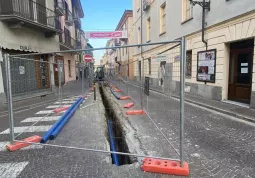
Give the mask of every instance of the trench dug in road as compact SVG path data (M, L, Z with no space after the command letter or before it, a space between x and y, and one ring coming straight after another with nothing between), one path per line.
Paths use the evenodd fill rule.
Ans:
M103 103L105 110L105 116L107 125L109 128L109 123L112 132L112 136L115 148L115 150L114 151L111 145L111 151L122 152L126 153L130 153L129 150L127 143L126 144L125 134L122 127L121 123L116 115L116 114L113 108L111 108L111 106L105 94L103 89L104 85L99 83L99 90ZM120 165L132 164L137 161L137 160L132 157L125 155L117 155L117 159L118 159ZM111 137L108 132L106 135L106 136L109 143L110 143L110 137ZM114 163L113 154L111 154L112 160L113 165Z

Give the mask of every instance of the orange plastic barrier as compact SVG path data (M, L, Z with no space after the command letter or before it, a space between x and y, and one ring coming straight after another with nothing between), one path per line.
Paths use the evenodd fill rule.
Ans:
M130 110L132 111L127 111L126 114L129 115L143 115L146 113L142 110Z
M27 143L15 142L14 144L10 145L6 145L6 148L10 151L15 151L28 146L32 144ZM36 143L41 141L42 137L35 135L36 136L29 137L23 140L23 141Z
M182 176L188 176L189 174L189 170L188 163L186 162L184 162L183 167L180 166L180 162L176 161L164 160L158 159L146 158L143 160L143 164L141 167L142 170L146 172L150 172L164 174L168 174Z
M124 108L130 108L134 106L134 103L129 103L125 105L124 104Z
M56 113L59 113L63 111L65 111L70 107L67 106L63 106L65 107L62 107L54 109L55 114Z
M122 90L116 89L112 90L115 92L122 92Z
M120 100L126 100L132 98L129 96L124 96L120 97Z

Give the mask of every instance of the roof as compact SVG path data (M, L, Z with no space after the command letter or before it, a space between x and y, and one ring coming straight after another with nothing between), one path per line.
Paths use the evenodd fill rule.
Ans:
M116 28L116 32L117 30L121 30L120 29L123 25L123 24L126 20L128 17L133 17L133 10L125 10Z

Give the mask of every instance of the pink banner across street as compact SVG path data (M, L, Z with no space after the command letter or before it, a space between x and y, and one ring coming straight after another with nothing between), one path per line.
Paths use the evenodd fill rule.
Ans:
M108 39L117 38L127 38L127 32L125 31L114 31L112 32L85 32L86 36L86 38L95 39L110 38Z

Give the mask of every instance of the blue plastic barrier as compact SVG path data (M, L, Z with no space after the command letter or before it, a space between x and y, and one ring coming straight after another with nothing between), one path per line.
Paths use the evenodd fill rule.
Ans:
M81 99L82 101L82 98L78 98L78 100L74 101L76 102L72 104L69 108L60 118L50 129L46 132L41 141L41 143L45 143L47 142L49 138L52 133L65 118L69 113L76 105Z

